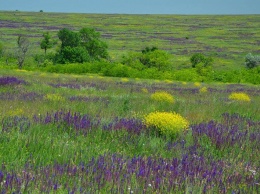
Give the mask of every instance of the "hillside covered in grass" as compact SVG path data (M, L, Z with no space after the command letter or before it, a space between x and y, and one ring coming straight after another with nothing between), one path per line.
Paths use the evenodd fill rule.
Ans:
M1 26L0 37L1 41L8 52L12 53L17 43L17 36L24 33L30 40L32 44L30 50L30 55L38 54L45 52L39 47L43 32L49 32L51 36L57 39L57 32L62 29L66 28L77 31L84 27L88 27L93 28L101 33L103 39L108 45L108 50L112 61L117 61L125 54L131 51L140 51L146 47L150 47L155 46L172 54L171 62L175 70L190 67L189 58L195 53L203 53L214 58L214 68L223 70L238 69L244 68L245 57L247 53L260 54L259 47L260 32L259 15L232 15L228 16L206 15L201 16L185 15L144 15L96 14L73 14L34 12L10 12L0 11L0 28Z

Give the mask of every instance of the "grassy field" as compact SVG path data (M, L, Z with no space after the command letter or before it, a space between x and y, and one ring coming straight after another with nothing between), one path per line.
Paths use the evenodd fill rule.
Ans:
M260 141L260 108L260 90L258 86L237 84L212 84L149 80L103 77L95 75L74 75L54 74L21 70L1 70L0 83L0 189L1 193L255 193L259 193L260 189ZM179 114L189 122L189 127L173 139L155 132L155 128L146 126L145 118L148 114L156 112L175 112ZM173 97L174 101L153 99L152 95L162 91ZM231 93L240 93L247 94L251 100L242 97L238 100L229 98Z
M260 15L240 15L224 16L208 15L204 16L174 15L126 15L112 14L108 15L100 14L76 14L24 12L8 12L0 11L0 38L6 47L10 49L16 47L16 43L17 35L22 33L28 35L32 43L31 52L33 54L42 52L39 45L43 32L49 31L52 36L57 38L57 31L63 28L78 30L84 27L90 27L94 28L101 33L103 38L108 44L110 53L112 60L116 60L120 59L122 55L130 51L139 51L148 46L156 46L161 49L166 50L173 55L172 64L178 68L190 67L189 63L189 59L192 54L199 52L212 56L215 60L215 68L220 69L239 69L244 66L244 58L247 53L259 54L260 24Z

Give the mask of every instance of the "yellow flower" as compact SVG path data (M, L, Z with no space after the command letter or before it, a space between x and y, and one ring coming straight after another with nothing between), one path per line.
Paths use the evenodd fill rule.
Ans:
M205 87L201 87L203 88L200 88L199 92L202 93L206 93L207 92L207 88Z
M230 94L229 97L230 100L243 101L250 102L250 98L246 93L240 92L234 92Z
M173 137L177 136L180 132L188 128L189 124L189 122L179 114L174 112L153 112L145 116L144 121L144 122L148 127L152 127L156 129L160 134L168 136Z
M16 109L14 110L10 110L8 113L9 116L20 116L25 112L21 109Z
M121 81L124 82L128 82L130 80L126 78L121 78Z
M47 94L45 97L45 99L52 101L64 101L65 99L65 98L58 94Z
M155 93L151 95L151 99L156 101L163 102L174 103L174 99L172 95L166 92L162 91L163 92L155 92Z
M201 86L201 83L197 82L196 83L195 81L194 86L199 87Z
M147 88L143 88L140 90L144 93L148 93L148 89Z

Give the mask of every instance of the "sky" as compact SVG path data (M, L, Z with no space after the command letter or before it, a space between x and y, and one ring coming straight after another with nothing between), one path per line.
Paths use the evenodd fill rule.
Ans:
M123 14L260 14L260 0L0 0L0 10L4 10L11 11L15 10L24 11L33 11L37 12L41 10L45 12L55 12L78 13L106 13L110 14L114 13Z

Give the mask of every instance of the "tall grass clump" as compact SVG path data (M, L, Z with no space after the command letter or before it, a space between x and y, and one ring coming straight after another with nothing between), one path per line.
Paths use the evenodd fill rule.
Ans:
M174 99L172 95L166 92L162 91L158 92L155 92L155 93L151 95L151 99L155 101L161 102L174 103Z
M251 99L250 98L246 93L240 92L234 92L230 94L229 97L230 100L241 101L250 102Z
M174 112L152 112L145 116L144 121L148 128L151 128L155 130L158 134L163 135L167 137L174 138L180 134L183 131L188 128L189 124L189 122L183 117L179 114Z

